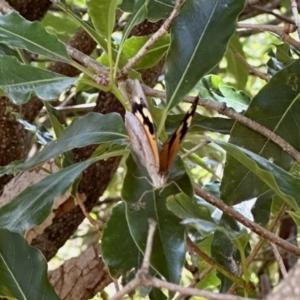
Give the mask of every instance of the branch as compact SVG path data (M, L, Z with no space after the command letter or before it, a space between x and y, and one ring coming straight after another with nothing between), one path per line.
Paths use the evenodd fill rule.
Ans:
M149 271L150 263L150 259L153 243L154 235L156 227L156 222L152 220L149 220L149 226L148 235L144 257L141 269L137 273L135 278L131 281L122 289L109 299L112 300L116 300L123 299L124 296L134 290L139 286L154 287L161 289L163 288L171 291L178 292L185 295L196 296L207 298L213 300L251 300L250 298L246 298L232 295L218 294L210 292L203 291L193 288L186 287L182 287L178 285L172 283L166 282L157 278L150 276Z
M96 71L97 74L99 74L103 75L107 77L109 76L109 72L107 68L103 66L95 60L90 57L91 56L86 55L80 51L79 51L71 46L66 44L67 45L65 45L69 55L75 60L79 61L81 64L87 67L89 67Z
M110 298L110 300L114 300L123 299L123 295L124 296L134 290L139 286L141 285L141 281L146 277L148 276L148 274L150 263L150 258L152 249L155 230L157 225L155 221L153 220L149 220L149 227L147 240L145 252L144 257L141 268L140 269L137 273L135 278L127 284L124 288L117 292L114 296Z
M294 17L294 20L297 27L298 39L299 41L300 39L300 29L299 14L297 4L295 0L290 0L291 2L291 6Z
M227 215L233 218L257 234L272 242L278 246L295 255L300 257L300 249L292 244L287 242L273 233L269 231L257 224L247 218L226 204L221 200L217 198L211 194L207 192L195 184L194 183L194 188L197 195L201 197L206 201L221 210Z
M276 217L276 218L273 219L269 227L269 231L275 233L279 225L280 221L284 215L286 210L287 206L285 203L281 208L279 212ZM258 253L258 252L261 248L265 240L261 238L257 244L256 244L251 253L247 258L245 264L246 269L252 262ZM228 291L228 293L235 293L236 287L237 289L237 285L238 284L234 283L233 284ZM242 276L243 274L243 270L241 270L239 275Z
M239 53L235 47L231 46L230 47L230 48L238 59L255 75L259 77L267 82L271 81L270 80L270 76L267 74L263 73L259 71L248 63L244 57Z
M267 31L275 33L281 37L283 41L284 41L298 48L300 48L300 42L292 38L289 34L296 31L296 27L295 26L290 24L286 24L285 26L263 25L250 24L246 23L238 23L236 28L243 28L255 30L260 31Z
M164 288L174 292L178 292L186 295L203 297L207 299L214 300L255 300L252 298L246 298L238 296L229 295L223 294L218 294L211 292L204 291L193 288L186 287L182 287L175 284L163 281L157 278L152 277L154 278L151 278L147 281L141 282L146 286L150 286L155 287L160 289L164 289Z
M121 71L121 76L127 77L127 76L133 67L147 52L152 45L161 37L165 34L169 32L171 26L178 14L181 7L184 2L184 0L177 0L177 1L171 14L166 20L159 30L152 35L151 37L138 52L134 57L129 60L129 61Z
M236 276L232 273L226 269L221 265L205 253L193 243L193 241L187 235L186 240L187 246L194 252L202 258L209 264L214 267L214 268L232 281L236 283L240 286L246 289L246 284L244 280Z
M273 243L269 241L269 244L271 248L275 258L278 264L280 270L282 274L283 278L286 278L287 274L288 274L286 269L282 258L277 248Z
M254 9L259 11L262 12L270 14L274 16L278 19L287 23L295 25L295 22L289 18L283 15L280 15L274 12L272 11L274 10L268 9L268 8L256 5L252 5L252 9L253 7Z
M8 4L7 1L3 0L0 0L0 12L3 14L7 14L13 11L14 11L13 7Z

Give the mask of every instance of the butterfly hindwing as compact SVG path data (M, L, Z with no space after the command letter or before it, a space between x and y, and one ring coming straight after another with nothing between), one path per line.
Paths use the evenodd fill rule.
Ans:
M179 125L175 131L163 145L161 150L160 151L159 156L160 164L159 173L163 174L168 172L173 161L177 153L184 138L184 137L188 130L191 124L194 114L196 110L199 97L196 97L192 105Z

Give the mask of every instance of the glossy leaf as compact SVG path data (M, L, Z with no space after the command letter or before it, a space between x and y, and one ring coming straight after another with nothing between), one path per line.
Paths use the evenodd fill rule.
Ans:
M161 19L165 19L169 17L171 13L172 12L176 2L176 0L160 0L158 1L149 1L148 8L148 16L152 21L156 21Z
M56 294L52 286L48 281L47 268L47 263L45 259L42 255L39 250L30 246L25 239L20 234L14 233L0 227L0 269L1 275L0 296L21 300L35 299L48 300L57 300L61 299Z
M104 38L109 39L113 31L113 28L115 24L115 15L117 7L121 1L119 0L86 0L86 3L89 11L89 15L91 18L94 26L97 32L99 32Z
M188 93L203 76L219 63L226 50L228 42L235 31L236 22L238 16L244 7L244 1L226 0L186 0L182 8L179 15L175 20L171 29L171 43L166 62L166 69L165 73L168 108L171 108L178 104L181 99Z
M114 207L109 220L104 228L101 246L104 261L109 270L111 276L116 279L120 276L126 276L128 272L133 269L138 270L140 267L142 262L143 256L142 252L138 249L130 233L126 218L125 205L126 204L122 203ZM122 244L122 247L119 245Z
M14 163L12 166L9 165L3 168L2 173L7 173L18 170L22 171L30 169L60 154L72 149L86 146L92 144L97 144L107 142L115 142L125 140L128 138L123 121L119 114L113 113L103 115L98 113L90 113L82 117L74 120L73 122L57 140L50 143L42 150L22 164L20 164L16 167Z
M167 201L167 205L168 209L172 211L175 215L182 219L182 224L188 224L194 227L200 232L202 236L206 236L210 234L215 231L218 226L211 216L212 212L216 209L212 207L204 201L202 200L197 201L197 199L192 199L183 194L177 194L169 197Z
M77 78L72 78L28 65L23 65L15 57L0 56L0 87L11 100L16 104L23 104L27 102L32 92L34 92L41 100L52 100L59 97L62 92L64 91L77 81Z
M213 259L219 263L234 275L238 276L239 270L239 265L241 261L240 253L235 245L228 236L221 231L216 231L213 237L211 245L211 254ZM221 285L220 292L226 293L232 284L232 281L230 280L221 273L217 272L217 276L221 279Z
M48 10L46 14L41 21L41 22L43 26L48 32L56 34L57 37L61 40L68 43L68 39L75 35L75 34L78 29L78 24L77 24L67 15L63 12L55 11Z
M268 52L268 54L270 58L268 62L267 61L268 70L268 74L273 75L274 75L279 71L293 62L294 62L294 60L291 53L289 45L285 44L280 44L282 45L275 45L276 49L275 53L271 48Z
M158 63L168 49L170 41L170 36L167 34L161 38L150 47L146 55L133 67L136 69L146 69L152 67ZM135 36L126 40L122 50L124 54L128 60L132 58L148 40L151 36Z
M98 159L94 158L70 166L46 177L39 182L29 187L22 192L15 198L7 204L0 208L0 227L23 234L29 229L36 225L40 224L47 218L51 211L54 199L56 197L64 195L74 181L80 176L81 172Z
M264 185L264 190L268 190L271 189L289 205L297 211L299 210L300 206L300 182L298 178L290 174L273 163L258 155L250 151L234 145L228 143L222 142L218 142L219 145L226 150L228 155L235 158L239 162L245 166L252 176L256 175L261 181Z
M175 180L176 184L170 183L160 190L154 190L147 177L146 170L137 165L131 155L127 160L127 173L124 182L122 193L122 197L126 203L126 211L129 227L133 238L141 251L144 252L149 228L148 219L150 218L156 221L157 225L151 259L151 265L155 270L169 281L178 283L180 279L186 250L184 238L185 228L180 224L180 220L172 212L167 209L165 202L167 197L172 194L177 194L181 188L192 197L192 189L190 181L183 168L182 162L177 160L170 175L170 181Z
M258 197L252 209L251 210L253 217L256 223L262 226L266 226L270 219L271 215L271 211L273 200L273 198L274 192L271 190Z
M206 277L202 278L201 278L200 282L196 285L196 288L201 289L203 290L212 286L218 286L220 285L220 281L218 277L216 275L216 271L214 268ZM203 239L199 242L197 244L198 247L205 253L210 256L211 256L211 243L213 238L213 234L212 234L208 237ZM198 260L198 269L200 270L204 270L210 265L205 260L199 257Z
M8 14L0 16L0 38L1 42L11 46L27 50L31 52L45 56L51 59L66 62L72 61L67 52L65 47L56 37L56 36L47 32L38 21L30 22L25 19L16 12L15 11Z
M209 99L214 100L221 103L226 103L227 106L230 107L239 112L243 111L247 109L250 103L250 97L242 91L236 91L233 87L222 84L221 78L215 75L208 75L203 78L200 81L197 85L196 90L198 91L202 98L206 98Z
M237 35L236 34L231 37L231 38L229 42L229 46L225 54L225 56L227 60L227 71L233 76L237 83L233 85L240 90L245 88L248 79L249 73L249 71L246 65L239 59L237 57L235 53L235 49L241 55L245 58L245 55L243 50L243 46Z
M286 68L276 74L269 83L265 85L253 99L245 115L246 116L266 127L280 136L297 149L300 150L300 134L299 136L300 118L300 84L300 75L299 71L300 65L300 60L298 60ZM221 197L227 204L232 204L256 197L265 192L268 188L262 181L239 162L235 158L231 156L227 158L221 189ZM234 126L231 133L230 143L241 146L267 159L275 165L277 165L285 170L290 170L295 160L281 148L267 138L256 132L237 122Z
M142 23L145 18L147 14L147 5L149 1L150 0L135 0L134 3L132 13L130 16L128 21L127 22L123 31L122 40L121 38L120 48L124 47L123 46L124 41L127 40L128 35L129 35L132 28L136 25Z
M8 56L12 56L17 58L20 62L21 60L21 59L18 52L14 49L4 44L0 44L0 55Z

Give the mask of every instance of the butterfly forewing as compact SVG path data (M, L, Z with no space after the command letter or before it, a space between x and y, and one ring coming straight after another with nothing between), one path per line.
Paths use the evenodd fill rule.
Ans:
M191 124L194 114L196 110L199 97L196 97L192 105L187 113L175 131L164 144L159 154L159 159L160 163L159 168L159 173L162 174L168 173L171 165L179 149L184 137L188 130Z
M159 153L158 149L152 117L148 108L147 101L139 81L135 80L132 89L132 113L127 112L125 116L125 124L129 133L132 146L132 149L140 164L144 166L147 170L155 187L160 187L164 186L167 180L170 167L179 149L185 135L191 124L198 102L198 96L194 101L191 107L181 122L176 130L168 140L164 144L160 152Z
M140 122L142 124L150 146L151 147L157 168L158 172L159 164L159 155L156 138L155 134L155 130L153 120L147 105L147 101L145 95L139 82L135 79L132 91L132 112Z

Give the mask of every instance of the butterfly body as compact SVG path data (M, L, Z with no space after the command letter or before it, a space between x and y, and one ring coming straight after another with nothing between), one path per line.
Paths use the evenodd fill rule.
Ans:
M151 114L147 105L147 101L139 81L135 80L132 90L132 112L126 112L125 119L125 125L128 131L131 143L132 149L140 164L146 168L150 176L154 186L158 188L164 186L168 178L170 168L175 157L180 147L182 141L187 131L191 124L197 105L198 101L197 97L191 107L175 131L163 145L159 151L155 134L155 130Z

